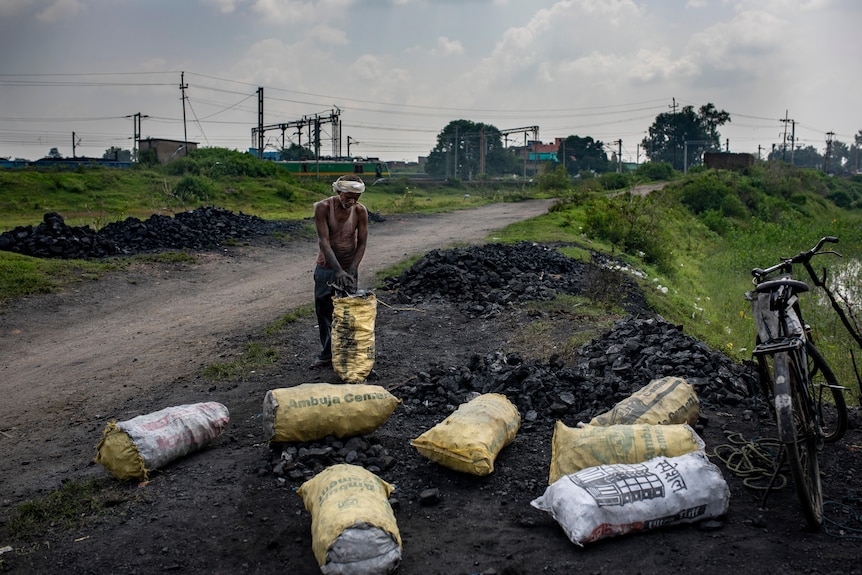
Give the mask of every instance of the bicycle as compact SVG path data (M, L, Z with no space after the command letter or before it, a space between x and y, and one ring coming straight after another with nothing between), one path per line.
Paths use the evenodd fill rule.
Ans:
M824 444L838 441L847 430L847 409L842 387L816 346L811 328L804 322L798 295L809 290L807 283L793 279L793 264L802 264L815 285L826 290L825 277L820 279L810 263L816 255L828 254L841 255L831 250L820 250L825 243L838 243L837 237L822 237L812 249L787 258L766 269L756 268L751 271L755 288L745 294L751 303L757 328L756 344L753 352L760 377L761 393L769 400L770 410L777 424L779 446L771 487L786 456L806 521L810 528L817 531L823 523L822 491L817 454ZM852 330L846 317L839 313L846 327Z

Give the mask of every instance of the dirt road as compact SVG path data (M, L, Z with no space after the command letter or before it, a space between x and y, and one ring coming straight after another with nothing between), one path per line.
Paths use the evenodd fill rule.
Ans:
M105 394L134 396L146 391L151 385L187 375L216 359L226 338L255 333L287 311L311 302L313 264L318 245L311 239L277 247L233 247L216 254L201 255L200 263L177 267L151 266L111 276L95 282L85 281L60 293L23 299L0 313L0 394L0 429L7 438L20 436L27 427L51 413L66 412L70 421L88 420L97 415ZM393 217L371 225L368 250L360 270L360 287L369 287L375 273L409 256L461 242L481 242L495 229L545 213L551 201L536 201L496 204L480 208L430 216Z

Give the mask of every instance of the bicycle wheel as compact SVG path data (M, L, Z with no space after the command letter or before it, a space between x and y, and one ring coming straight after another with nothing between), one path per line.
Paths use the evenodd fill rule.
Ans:
M828 443L832 443L842 438L846 432L848 415L843 389L839 385L833 372L819 351L812 342L808 341L806 346L808 358L809 389L808 393L814 403L816 416L820 429L822 439Z
M773 364L775 379L776 408L779 425L779 437L785 449L796 489L806 521L812 530L819 530L822 525L822 492L817 455L817 449L819 440L814 419L814 406L808 394L808 388L801 383L801 377L806 366L801 365L802 359L797 353L775 353ZM792 429L782 429L782 421L792 420ZM789 396L789 402L780 398Z

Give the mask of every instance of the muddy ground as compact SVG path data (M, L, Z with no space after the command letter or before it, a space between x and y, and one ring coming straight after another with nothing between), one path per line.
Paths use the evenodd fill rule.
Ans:
M13 573L318 573L311 547L310 517L294 489L302 482L274 471L277 457L263 435L262 400L267 389L338 380L332 371L308 368L316 349L314 319L306 315L271 334L263 331L285 311L306 303L301 293L310 290L309 255L313 256L313 241L284 242L265 238L199 255L199 264L145 265L55 294L14 302L2 311L0 445L4 461L0 487L0 546L13 549L0 555L0 568ZM492 475L480 477L455 472L422 458L408 442L449 415L400 408L365 440L381 446L395 463L378 474L397 487L392 500L403 543L403 558L396 574L537 573L861 573L858 511L862 494L862 438L857 415L845 440L824 449L821 462L829 523L821 533L808 532L790 486L763 497L713 456L732 492L728 514L713 523L661 529L603 540L581 548L572 544L552 518L529 505L547 486L552 426L529 425L499 454ZM574 333L597 338L622 317L591 318L573 313L541 314L520 303L481 317L442 297L403 306L395 293L378 290L377 359L372 381L398 396L424 373L470 364L473 356L513 353L542 362L558 351L569 365L577 361L577 352L565 344ZM143 483L117 481L92 460L101 432L110 419L124 420L169 406L215 400L230 408L230 427L206 449L171 463ZM9 530L22 502L47 495L69 481L95 480L102 511L85 512L69 525L44 523L22 537ZM371 226L372 238L384 239L393 259L457 241L476 242L474 213L459 219L385 222ZM748 440L774 432L748 400L737 404L704 406L697 426L710 454L738 435ZM235 361L251 342L274 347L279 357L266 368L232 380L202 378L201 369L213 363ZM265 304L281 283L305 278L274 303ZM552 327L539 336L529 328L539 320ZM431 224L423 241L415 238L419 223ZM420 494L435 488L440 498L422 501ZM369 270L386 264L369 260Z

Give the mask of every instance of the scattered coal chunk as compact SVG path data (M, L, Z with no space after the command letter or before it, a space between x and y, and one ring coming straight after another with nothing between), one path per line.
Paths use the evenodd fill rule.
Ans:
M474 355L467 366L434 365L418 374L410 383L394 391L404 404L399 408L409 412L433 414L448 413L477 393L503 393L518 407L522 418L522 428L528 430L538 425L545 427L560 419L569 425L585 422L606 411L655 379L670 376L682 377L694 386L702 406L734 405L746 401L757 382L755 371L749 366L740 364L684 333L680 327L658 318L641 318L629 316L619 321L606 334L580 347L575 365L565 365L557 355L547 361L523 360L518 354L499 352L482 356Z

